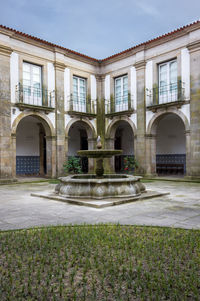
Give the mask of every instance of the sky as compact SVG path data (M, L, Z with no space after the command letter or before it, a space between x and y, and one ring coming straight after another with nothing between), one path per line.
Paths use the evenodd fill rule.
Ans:
M99 59L104 58L166 33L184 25L194 22L200 18L200 0L131 0L54 0L0 0L0 24L7 26L48 41L93 57Z

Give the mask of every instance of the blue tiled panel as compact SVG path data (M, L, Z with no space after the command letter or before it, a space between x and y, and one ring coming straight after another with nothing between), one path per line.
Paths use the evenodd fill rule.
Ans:
M40 168L40 157L38 156L16 156L16 174L26 175L39 174Z
M156 155L156 164L183 164L184 166L184 174L186 171L186 155L184 154L158 154L160 155Z

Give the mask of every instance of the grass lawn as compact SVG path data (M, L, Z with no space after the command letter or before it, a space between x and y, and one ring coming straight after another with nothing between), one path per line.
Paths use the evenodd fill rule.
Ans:
M200 231L152 227L105 225L89 226L50 227L46 228L17 231L0 232L0 300L100 300L200 300Z

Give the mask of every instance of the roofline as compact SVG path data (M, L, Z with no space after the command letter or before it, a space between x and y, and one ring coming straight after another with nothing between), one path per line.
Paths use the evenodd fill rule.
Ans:
M143 46L144 47L156 41L163 39L167 37L172 36L179 32L182 32L191 27L197 25L195 24L200 24L200 20L198 20L186 25L178 28L172 31L157 37L146 41L136 45L132 47L115 54L110 56L106 58L101 60L101 62L104 62L116 57L122 55L138 48Z
M16 34L33 40L44 44L49 46L58 48L68 52L85 58L91 60L95 62L99 62L99 60L97 59L86 55L70 49L64 47L47 41L31 35L24 33L20 31L18 31L14 29L0 24L0 30L1 28L7 30L8 30Z
M78 52L64 47L33 36L14 29L0 24L0 28L11 31L15 34L25 37L52 47L55 47L76 55L92 61L97 63L101 63L106 62L112 59L125 54L132 51L142 47L143 48L148 45L152 44L157 41L161 40L167 37L172 36L180 32L182 32L186 31L187 34L187 29L192 28L190 27L195 27L195 25L200 24L200 20L198 20L186 25L178 28L172 31L152 39L136 45L132 47L115 54L114 54L103 59L97 59Z

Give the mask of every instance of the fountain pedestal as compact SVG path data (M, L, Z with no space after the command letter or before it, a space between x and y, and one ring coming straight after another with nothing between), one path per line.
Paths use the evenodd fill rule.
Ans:
M99 138L97 145L99 149L93 150L81 150L77 152L79 156L85 156L89 158L96 158L96 175L71 175L64 177L59 178L61 183L56 186L56 193L63 197L77 199L91 199L95 200L106 199L125 199L140 195L141 193L145 191L145 187L140 181L141 177L130 175L104 175L103 160L105 158L110 158L113 156L122 154L122 150L117 150L101 149L101 143Z

